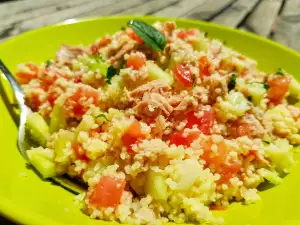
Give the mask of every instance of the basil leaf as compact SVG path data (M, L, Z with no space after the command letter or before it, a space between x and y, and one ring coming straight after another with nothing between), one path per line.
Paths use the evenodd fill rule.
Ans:
M128 26L132 28L137 35L147 44L154 50L160 51L164 49L165 46L167 41L164 35L152 26L147 24L142 21L138 20L131 20L128 22Z
M53 64L51 60L47 60L46 62L46 66L47 68L51 66Z
M107 117L105 116L107 115L101 114L100 114L94 118L98 119L96 118L102 117L106 120L109 121Z
M234 89L236 84L236 78L237 78L236 74L232 74L229 81L228 86L229 91Z
M117 69L112 66L109 66L107 70L105 82L106 80L106 83L111 84L111 81L112 77L116 75L117 73Z
M268 90L270 88L269 84L265 83L263 83L265 89Z
M284 73L282 69L281 68L277 68L276 72L274 73L277 75L284 75Z

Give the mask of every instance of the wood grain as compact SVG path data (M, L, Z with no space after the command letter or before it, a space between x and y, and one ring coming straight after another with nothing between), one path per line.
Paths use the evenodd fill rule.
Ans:
M147 2L149 0L125 0L127 1L122 0L122 1L107 7L95 8L95 10L85 13L78 15L81 17L87 17L85 16L91 17L102 16L106 16L116 14L135 6L141 5Z
M232 4L232 5L219 15L218 15L211 21L220 24L227 25L225 26L235 27L239 25L245 17L253 8L258 2L260 0L239 0Z
M149 1L141 5L139 5L123 11L119 13L116 14L121 15L145 15L154 13L159 10L171 5L175 4L181 1L179 0L151 0L153 1Z
M185 15L190 11L200 6L205 2L210 0L184 0L180 2L171 6L167 7L156 12L152 15L171 17L181 17Z
M272 28L273 25L277 17L277 15L281 6L283 2L283 0L262 0L259 4L254 10L245 22L245 26L249 29L262 36L266 37L270 35Z
M84 12L89 12L95 9L96 8L101 7L101 8L108 5L112 5L121 0L102 0L100 1L96 1L88 2L85 4L77 6L60 11L47 15L43 15L37 18L30 19L14 25L7 36L16 35L26 31L44 26L57 23L67 19L73 18Z
M186 17L196 19L205 20L209 20L213 18L215 16L221 11L227 7L236 0L208 0L203 4L188 12L185 16Z
M285 5L281 14L277 20L275 25L273 39L278 42L285 45L290 47L298 51L300 51L300 1L296 0L288 0Z

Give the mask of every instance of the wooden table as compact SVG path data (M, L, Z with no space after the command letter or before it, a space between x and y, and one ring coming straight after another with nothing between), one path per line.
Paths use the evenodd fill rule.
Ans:
M300 52L300 0L29 0L7 1L4 2L0 0L0 41L4 40L29 30L60 22L66 19L114 15L153 15L171 17L183 17L213 22L255 33L262 36L270 38ZM0 217L0 224L14 224Z
M175 17L183 17L201 20L205 20L256 33L262 36L270 38L300 52L300 0L27 0L5 1L0 2L0 40L4 40L8 38L26 31L51 24L57 23L70 18L76 18L102 16L131 14L164 16Z

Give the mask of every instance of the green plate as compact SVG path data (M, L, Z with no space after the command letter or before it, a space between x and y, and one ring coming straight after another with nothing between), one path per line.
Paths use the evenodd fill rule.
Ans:
M109 223L90 219L76 208L73 201L74 195L62 188L47 181L43 181L30 169L26 167L25 161L19 153L16 146L17 128L4 103L3 99L0 99L0 137L1 143L0 154L0 213L12 220L24 224L52 224L70 224L74 225L79 224L84 225ZM60 45L64 43L76 45L81 43L86 45L92 42L97 38L107 33L112 33L120 29L131 17L111 17L87 20L78 22L70 20L63 24L47 27L26 33L0 44L0 57L13 73L18 63L29 61L40 63L54 56ZM259 203L247 206L237 203L231 204L228 210L216 213L225 218L225 224L232 225L257 225L278 224L293 225L300 224L300 166L298 165L291 174L285 177L283 184L259 193L263 199ZM182 19L178 19L147 17L134 17L152 23L158 20L175 20L179 27L196 27L208 33L208 37L226 41L227 45L258 61L259 67L266 71L273 71L279 67L283 68L298 79L300 78L300 54L269 40L244 32L209 23ZM0 78L5 90L9 92L8 83L4 78Z

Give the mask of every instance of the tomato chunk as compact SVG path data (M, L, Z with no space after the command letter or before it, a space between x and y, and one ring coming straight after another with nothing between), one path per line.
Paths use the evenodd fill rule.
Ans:
M243 122L239 120L237 120L233 122L229 128L229 132L232 137L235 138L243 136L251 136L251 130L248 123Z
M204 152L200 159L202 159L206 161L206 167L215 169L215 170L221 166L225 161L228 153L228 151L226 147L224 142L222 141L217 144L214 144L217 146L217 150L216 152L212 151L213 144L211 138L210 140L204 143L203 146Z
M220 205L222 206L215 205L211 205L209 206L210 210L215 210L220 211L228 209L227 208L227 206L224 206Z
M187 119L188 121L186 126L187 128L191 128L196 124L199 130L203 133L207 135L211 134L210 133L210 129L214 126L213 125L216 119L216 115L214 111L212 109L208 111L203 111L203 115L201 118L197 118L194 114L194 112L192 111L187 114Z
M193 83L193 77L191 72L188 68L181 64L177 64L173 69L173 72L176 80L185 87L192 87Z
M127 129L124 133L121 138L122 143L126 146L127 150L127 152L132 154L133 153L135 152L132 149L132 145L137 143L140 140L144 138L144 136L142 133L140 124L138 121L134 121Z
M198 63L199 61L199 66L200 76L210 76L211 74L209 70L210 66L210 64L207 57L205 56L203 56L199 58Z
M185 39L189 36L192 36L197 34L198 32L198 30L196 29L188 29L187 31L183 30L182 30L177 33L177 37L184 40Z
M72 145L72 149L73 149L76 156L76 159L84 161L89 161L89 158L84 154L86 153L81 150L83 150L81 145L77 143L73 143Z
M221 177L218 181L217 183L219 184L228 183L230 179L239 173L241 168L241 164L238 162L231 162L227 164L224 164L219 168L217 170Z
M290 82L291 81L289 77L283 76L277 76L272 80L268 82L268 83L270 87L268 90L267 95L268 93L268 97L272 103L276 104L280 104L288 90Z
M131 39L136 41L138 45L139 44L142 44L143 42L143 40L136 34L132 28L127 28L126 31L127 34Z
M142 67L146 65L146 59L144 57L136 55L133 55L129 57L126 63L126 67L130 67L134 69L134 70L138 70Z
M172 136L170 140L170 141L169 145L175 144L177 146L182 145L188 147L192 144L191 143L199 137L199 133L197 132L192 132L190 133L185 137L182 132L175 132Z
M39 69L38 66L35 65L30 63L28 63L25 65L29 70L29 72L17 72L16 75L18 82L22 84L26 84L30 82L31 79L33 79L37 78L38 73Z
M100 180L98 184L95 186L92 194L89 199L90 203L95 206L98 207L105 207L105 208L109 207L113 207L113 208L117 207L120 203L121 198L126 184L126 181L108 176L103 176Z

